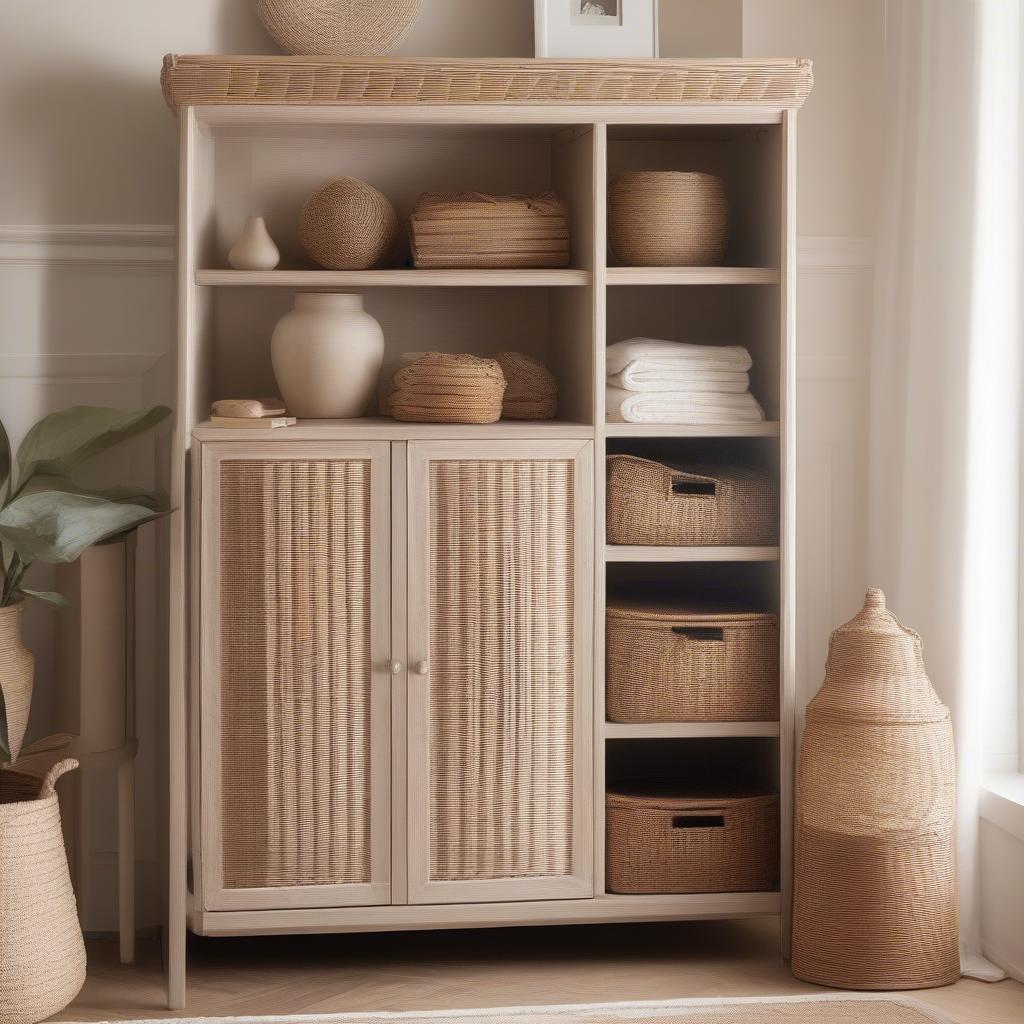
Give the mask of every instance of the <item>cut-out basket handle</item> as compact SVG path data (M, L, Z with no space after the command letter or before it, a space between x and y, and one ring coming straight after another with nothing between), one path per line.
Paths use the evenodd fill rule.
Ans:
M57 781L65 774L79 767L79 762L71 757L57 762L52 766L44 777L40 793L40 798L45 799L54 795Z
M724 630L719 627L696 627L674 626L670 628L674 634L696 642L719 643L724 642Z

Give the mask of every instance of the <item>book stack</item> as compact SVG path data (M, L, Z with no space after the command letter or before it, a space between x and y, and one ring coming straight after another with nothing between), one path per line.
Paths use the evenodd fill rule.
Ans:
M287 416L283 400L276 398L219 400L213 403L210 423L216 426L255 429L274 429L294 425L297 421L295 417Z

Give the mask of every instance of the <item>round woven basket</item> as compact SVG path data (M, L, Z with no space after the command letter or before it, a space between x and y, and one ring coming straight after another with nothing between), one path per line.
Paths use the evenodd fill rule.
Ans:
M541 420L554 418L557 410L557 382L553 375L543 363L521 352L500 352L496 358L504 374L507 384L503 402L502 418L518 420Z
M705 172L628 172L615 179L609 188L609 243L615 259L621 264L633 266L704 266L721 264L724 259L729 227L729 209L723 181Z
M300 220L300 241L309 256L319 265L332 270L365 270L381 265L394 250L399 232L399 222L393 206L386 196L369 184L356 178L344 177L328 181L313 192L304 205Z
M52 768L44 780L10 769L0 770L0 1024L34 1024L65 1008L82 988L86 974L86 956L63 842L59 808L54 786L61 775L78 766L75 760L63 760Z
M882 990L927 988L954 983L960 976L954 837L955 791L953 736L949 712L933 691L924 668L920 638L886 610L883 592L871 589L860 614L832 634L824 684L808 707L797 775L792 970L800 979L840 988Z
M419 13L419 0L253 0L254 9L267 31L286 52L305 56L322 55L342 56L359 55L373 56L389 54L406 38Z

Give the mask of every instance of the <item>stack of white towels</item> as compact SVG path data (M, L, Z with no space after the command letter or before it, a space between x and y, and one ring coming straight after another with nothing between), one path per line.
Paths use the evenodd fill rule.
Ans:
M699 425L759 422L765 419L764 411L749 390L749 370L752 364L749 352L741 346L708 346L645 338L634 338L608 346L607 352L607 421L614 422Z

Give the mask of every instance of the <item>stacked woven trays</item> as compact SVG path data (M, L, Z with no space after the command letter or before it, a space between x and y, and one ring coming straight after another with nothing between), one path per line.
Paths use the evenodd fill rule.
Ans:
M397 420L411 422L432 422L482 424L493 423L501 418L506 382L501 368L496 360L476 357L471 355L430 352L398 370L394 376L384 402L386 410Z
M411 216L410 227L413 259L416 267L430 269L463 268L555 268L568 266L570 261L568 211L565 203L551 192L534 197L487 195L475 192L426 193L420 197Z

